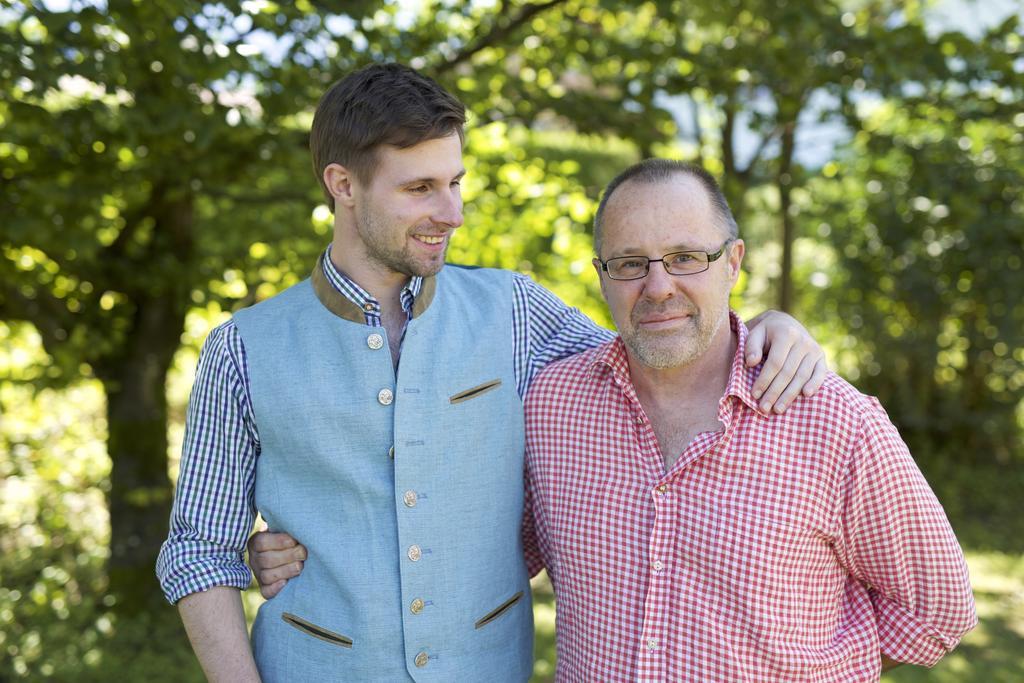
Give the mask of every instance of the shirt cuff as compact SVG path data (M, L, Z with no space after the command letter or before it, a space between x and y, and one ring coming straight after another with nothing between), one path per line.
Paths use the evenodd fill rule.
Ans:
M875 593L874 598L880 649L884 655L899 662L928 667L934 666L939 660L956 646L960 639L960 634L954 637L946 636L931 626L923 622L915 615L902 606Z
M241 562L213 562L207 560L191 564L184 564L174 567L158 565L158 575L165 598L172 604L176 604L179 600L191 594L205 591L218 586L234 587L240 590L246 590L252 582L252 576L248 566Z

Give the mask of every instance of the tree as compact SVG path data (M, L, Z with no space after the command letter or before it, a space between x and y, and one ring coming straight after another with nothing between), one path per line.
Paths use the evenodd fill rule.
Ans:
M1024 181L1024 116L1020 112L1024 81L1018 67L1024 36L1014 17L975 43L955 33L936 40L955 67L954 78L926 83L912 95L879 103L849 148L826 171L826 177L810 185L807 220L817 222L818 234L831 241L834 251L813 266L830 286L810 293L809 302L847 335L844 367L866 391L878 395L958 519L974 519L973 537L985 543L999 535L984 531L997 518L1017 518L1005 507L1024 493L1020 469L1021 407L1024 395L1024 307L1020 304L1024 242L1024 203L1019 197ZM966 496L964 492L983 486L994 495Z
M828 120L859 129L857 102L867 96L896 94L904 82L940 78L949 71L936 41L927 36L919 8L914 3L790 3L773 0L728 0L724 2L688 2L659 0L624 9L613 3L565 2L531 23L531 32L515 50L493 51L473 64L479 67L513 63L523 77L505 84L522 92L519 102L508 92L489 111L500 117L519 117L528 124L552 121L581 132L616 135L636 145L639 156L651 156L680 134L691 143L684 153L719 176L734 212L740 220L757 207L777 221L782 252L778 307L790 311L793 303L793 244L798 226L792 192L817 171L802 168L797 157L799 137L807 130ZM765 188L771 189L769 203L758 207L752 195ZM677 127L670 110L685 121Z
M4 318L30 321L41 335L52 362L41 381L60 382L91 374L102 382L107 400L107 445L112 464L108 497L111 523L110 588L125 611L138 611L154 596L153 561L166 530L170 497L167 470L165 376L179 342L187 309L209 298L227 307L253 296L243 277L265 265L291 264L309 250L312 240L291 239L308 221L312 187L292 180L306 166L302 146L305 134L294 115L309 108L313 86L301 75L301 66L317 48L309 37L322 28L319 16L311 18L297 7L269 11L259 3L133 2L113 0L103 8L80 2L68 12L51 12L41 5L22 6L0 14L5 39L0 42L0 114L5 142L0 145L1 208L3 215L0 310ZM245 38L255 35L293 41L280 62L246 51ZM250 224L262 222L260 236L270 246L289 240L288 249L252 250ZM237 287L210 287L211 282L235 279Z

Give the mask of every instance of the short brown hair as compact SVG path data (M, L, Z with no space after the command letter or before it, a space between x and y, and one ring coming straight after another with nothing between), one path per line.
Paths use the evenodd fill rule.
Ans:
M465 106L434 81L401 64L373 64L349 75L331 86L321 99L315 114L310 135L310 145L314 170L330 208L334 211L334 201L323 180L324 169L332 163L338 163L352 171L361 182L370 182L377 163L376 151L380 144L406 148L427 140L441 138L456 132L462 140L465 121Z
M739 233L738 226L722 191L712 175L700 166L670 159L651 158L630 166L613 179L605 189L595 216L593 240L595 253L599 256L603 233L603 222L607 204L614 191L625 182L631 181L643 184L653 184L666 181L677 175L694 178L704 188L718 217L722 228L731 239L737 239Z

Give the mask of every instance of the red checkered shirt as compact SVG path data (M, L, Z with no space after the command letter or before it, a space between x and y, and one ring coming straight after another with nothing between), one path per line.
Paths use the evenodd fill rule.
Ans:
M750 390L758 371L742 363L747 330L733 313L732 328L738 345L726 391L718 405L722 431L697 434L666 473L656 438L630 380L624 346L619 339L549 366L533 383L526 401L527 459L527 548L540 548L529 560L536 571L542 562L551 577L557 601L557 678L561 681L868 681L880 677L880 652L898 661L931 666L977 622L964 557L943 511L880 404L832 374L814 397L797 400L783 416L760 413Z

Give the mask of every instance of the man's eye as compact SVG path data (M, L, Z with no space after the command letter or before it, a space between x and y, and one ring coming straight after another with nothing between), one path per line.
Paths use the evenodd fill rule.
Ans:
M642 260L628 260L624 261L619 261L618 268L626 270L643 269L645 266L645 262Z
M419 185L421 186L416 186L409 188L410 192L421 194L427 192L429 188L424 185Z
M693 262L696 258L690 254L682 253L674 254L671 260L671 264L677 264L684 265Z

